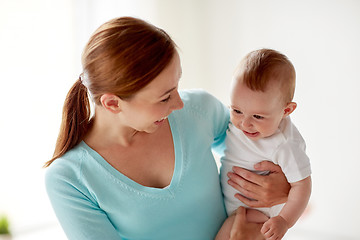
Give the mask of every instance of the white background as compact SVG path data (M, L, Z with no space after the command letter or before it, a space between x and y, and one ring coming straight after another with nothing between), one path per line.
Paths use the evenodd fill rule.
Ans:
M228 90L234 68L242 57L248 52L261 47L273 48L284 53L292 60L297 72L297 87L295 97L298 107L291 117L306 140L313 171L313 192L307 212L289 233L286 239L359 239L360 194L358 181L360 143L359 139L360 95L359 73L360 65L360 0L320 0L314 1L276 0L272 1L260 0L229 0L225 1L205 0L72 0L51 1L47 0L0 0L0 193L0 212L10 217L15 240L32 239L65 239L52 211L44 188L42 163L51 158L60 123L62 105L67 91L81 72L80 60L82 48L93 31L102 23L114 17L128 15L142 18L166 30L179 46L183 69L180 88L204 88L228 105Z

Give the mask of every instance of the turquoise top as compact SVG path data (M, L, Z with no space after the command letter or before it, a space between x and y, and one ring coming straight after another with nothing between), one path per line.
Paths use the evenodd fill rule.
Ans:
M179 92L184 103L184 108L173 112L168 118L173 138L175 153L175 166L173 175L170 185L162 189L143 186L133 181L115 169L95 151L83 142L79 144L60 158L54 161L47 170L45 179L47 192L58 219L69 240L88 240L143 239L170 240L183 239L206 240L213 239L226 217L217 167L211 149L222 150L229 119L229 113L227 108L215 98L202 90L188 90Z

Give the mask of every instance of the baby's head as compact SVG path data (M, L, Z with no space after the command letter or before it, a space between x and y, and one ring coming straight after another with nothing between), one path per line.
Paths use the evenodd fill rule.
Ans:
M277 130L281 120L293 112L296 107L296 103L292 102L294 94L296 77L295 70L292 64L286 56L274 50L268 49L261 49L249 53L240 63L236 70L232 85L230 97L231 97L231 122L239 129L243 131L246 136L253 140L257 140L263 138L273 135Z

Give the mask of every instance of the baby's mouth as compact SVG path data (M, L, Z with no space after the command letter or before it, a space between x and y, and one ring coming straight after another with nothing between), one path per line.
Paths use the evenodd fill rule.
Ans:
M251 133L243 130L244 134L247 136L252 137L256 137L259 133L260 132L255 132Z

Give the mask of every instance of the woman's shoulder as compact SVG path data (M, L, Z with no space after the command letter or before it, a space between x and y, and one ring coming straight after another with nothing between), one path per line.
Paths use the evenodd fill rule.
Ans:
M212 95L206 91L202 89L185 89L179 91L181 98L184 102L187 102L195 104L197 103L202 104L210 102L208 101L219 102L219 100L217 99Z
M206 91L202 89L188 89L184 90L178 91L182 100L184 103L184 110L187 111L195 111L206 115L210 114L214 111L225 108L225 106L214 96Z
M188 133L193 138L196 136L208 136L208 143L212 144L213 149L222 155L223 151L223 143L226 135L226 131L230 117L228 108L215 97L209 93L201 89L192 89L188 90L184 90L180 91L180 95L184 103L183 109L172 112L177 120L177 125L182 128L181 130ZM203 144L206 144L206 140L202 139Z
M83 160L86 156L86 150L79 143L78 145L64 154L64 155L53 161L51 165L46 169L46 182L58 181L60 179L67 180L78 180L81 172L82 164Z

